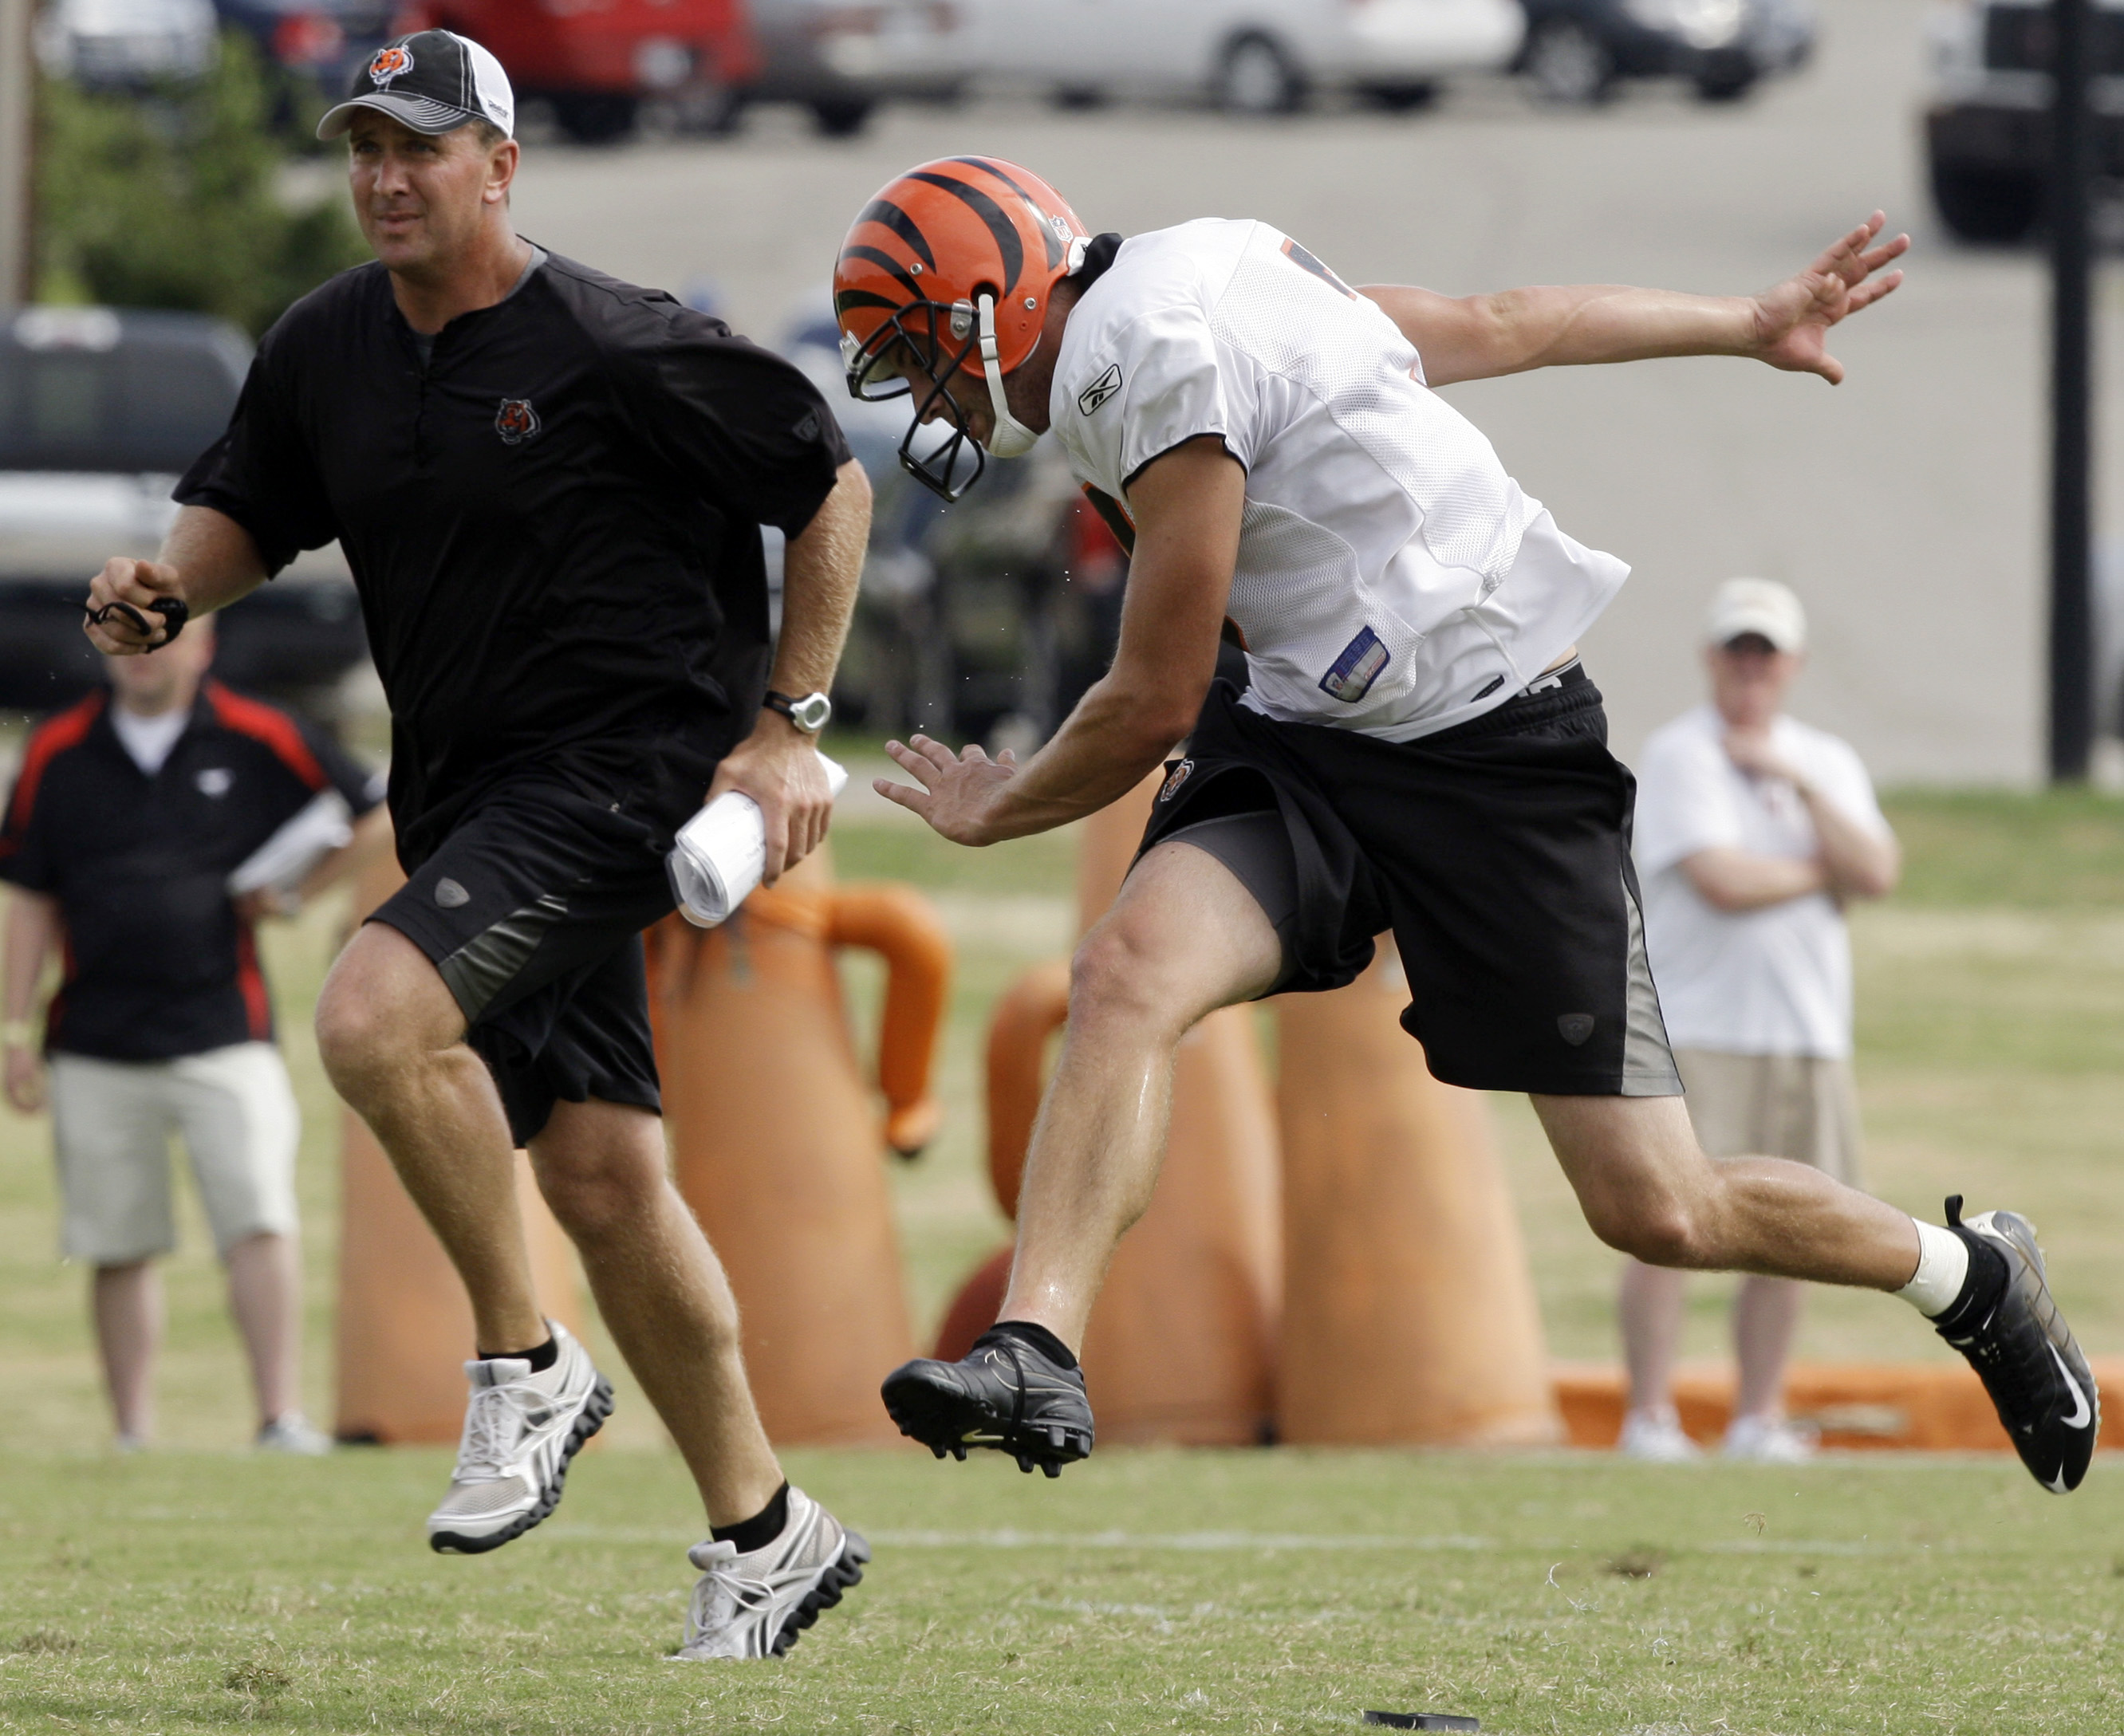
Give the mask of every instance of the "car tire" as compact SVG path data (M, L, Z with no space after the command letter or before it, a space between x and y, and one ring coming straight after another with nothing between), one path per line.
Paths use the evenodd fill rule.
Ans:
M2024 171L1935 162L1932 165L1930 179L1935 206L1947 228L1962 241L2005 245L2023 241L2034 230L2042 218L2044 203L2042 183L2037 176Z
M628 93L604 91L552 92L549 99L556 125L571 141L581 145L599 145L615 143L633 132L638 118L638 100Z
M1238 37L1226 47L1218 66L1214 91L1219 107L1237 115L1262 115L1293 113L1302 106L1306 94L1304 78L1287 53L1271 38L1257 33Z
M811 105L815 129L823 136L837 138L851 138L862 133L876 105L870 99L857 97L820 98Z
M1429 82L1374 83L1362 87L1360 93L1365 101L1380 110L1396 114L1415 112L1434 105L1439 95L1439 86Z
M1535 29L1525 52L1523 64L1536 96L1545 104L1565 107L1589 107L1604 101L1613 94L1616 80L1614 56L1608 44L1596 33L1574 19L1557 18L1546 21Z
M1737 101L1750 93L1759 82L1759 76L1753 69L1743 72L1727 72L1699 77L1695 83L1696 94L1702 101L1716 104Z

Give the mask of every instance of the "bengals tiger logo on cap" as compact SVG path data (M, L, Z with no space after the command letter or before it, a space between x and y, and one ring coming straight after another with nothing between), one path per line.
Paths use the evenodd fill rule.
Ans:
M504 399L500 401L495 424L496 432L505 443L514 446L537 434L540 430L542 425L529 399Z
M392 81L411 72L414 66L414 59L408 48L402 44L388 45L378 51L369 64L368 75L372 82L380 87L388 87Z

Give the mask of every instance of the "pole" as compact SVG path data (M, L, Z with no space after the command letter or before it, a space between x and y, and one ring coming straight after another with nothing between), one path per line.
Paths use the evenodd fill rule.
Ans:
M32 157L35 73L31 35L34 0L0 0L0 312L18 306L28 299L32 271L33 242Z
M2056 45L2051 218L2053 281L2051 561L2049 635L2050 690L2049 765L2053 782L2079 781L2087 776L2093 731L2091 575L2090 129L2087 101L2094 10L2089 0L2051 0Z

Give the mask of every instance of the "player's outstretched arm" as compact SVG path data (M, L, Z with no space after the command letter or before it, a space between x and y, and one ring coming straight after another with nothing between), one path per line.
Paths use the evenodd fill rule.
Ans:
M1145 466L1127 491L1135 533L1118 650L1111 669L1087 693L1047 745L1021 767L1008 751L993 761L975 744L960 754L923 735L887 744L887 752L922 787L876 780L878 792L920 814L941 834L964 844L984 845L1050 829L1098 810L1132 789L1192 727L1212 677L1236 559L1245 495L1245 472L1215 436L1188 441Z
M95 610L115 602L125 603L148 618L151 630L143 634L119 610L84 626L87 636L100 650L112 655L139 655L167 641L161 619L148 612L162 598L180 598L192 615L207 613L241 598L266 579L265 563L249 533L236 520L211 508L188 504L181 508L155 561L114 556L90 583L89 606Z
M1619 285L1539 286L1456 299L1412 287L1375 286L1361 290L1393 318L1419 351L1428 383L1437 386L1559 365L1585 365L1675 356L1726 355L1756 359L1783 370L1813 373L1836 384L1845 371L1825 347L1829 329L1895 290L1904 273L1885 269L1909 248L1907 234L1880 241L1886 215L1879 212L1832 244L1807 267L1756 296L1708 297Z

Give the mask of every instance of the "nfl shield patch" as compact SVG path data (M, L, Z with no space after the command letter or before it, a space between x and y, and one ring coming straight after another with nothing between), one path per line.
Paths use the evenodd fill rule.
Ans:
M1390 653L1368 624L1346 646L1318 684L1323 692L1338 701L1352 704L1361 699L1390 660Z

